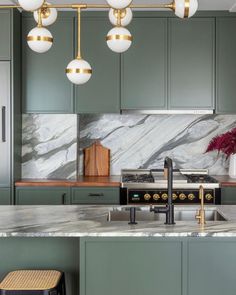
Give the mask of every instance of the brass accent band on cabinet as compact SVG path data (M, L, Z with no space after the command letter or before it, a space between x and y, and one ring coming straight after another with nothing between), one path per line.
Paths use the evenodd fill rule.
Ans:
M92 74L92 69L78 69L80 68L76 69L71 69L67 68L66 71L67 75L69 72L69 74L73 73L84 74Z
M184 18L188 18L189 16L190 4L190 0L185 0L185 5Z
M106 37L106 39L107 41L112 40L127 40L132 41L133 39L133 37L129 35L110 35Z
M44 41L51 42L52 44L53 40L53 37L43 36L27 36L27 41Z

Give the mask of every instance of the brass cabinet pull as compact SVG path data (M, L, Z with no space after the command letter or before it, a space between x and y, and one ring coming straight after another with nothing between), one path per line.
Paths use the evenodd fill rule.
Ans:
M2 106L2 142L6 142L6 107L4 106Z
M89 193L89 196L92 197L102 197L105 195L102 193Z

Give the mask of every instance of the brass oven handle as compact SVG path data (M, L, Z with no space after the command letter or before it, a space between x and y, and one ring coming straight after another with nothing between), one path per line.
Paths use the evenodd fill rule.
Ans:
M6 142L6 107L4 106L2 106L2 142Z

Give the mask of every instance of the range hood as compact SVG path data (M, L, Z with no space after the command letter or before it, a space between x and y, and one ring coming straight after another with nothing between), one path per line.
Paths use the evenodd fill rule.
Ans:
M185 110L148 110L130 109L125 109L121 110L122 115L123 114L136 114L159 115L165 114L169 115L182 114L203 115L212 114L214 113L214 110L210 109L199 109L189 110L191 109Z

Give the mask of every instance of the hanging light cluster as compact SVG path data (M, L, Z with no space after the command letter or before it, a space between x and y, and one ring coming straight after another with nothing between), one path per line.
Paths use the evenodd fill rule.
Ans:
M81 9L92 8L104 8L104 5L73 4L69 5L52 5L44 0L18 0L20 7L25 10L33 12L34 18L38 25L30 31L27 37L27 41L30 48L37 53L45 53L52 47L53 41L53 37L49 30L45 27L52 25L57 19L57 8L64 7L69 7L77 10L78 14L78 48L76 58L69 63L66 69L66 74L69 80L73 83L79 85L86 83L91 77L92 73L92 69L89 63L82 58L81 53ZM198 0L173 0L173 2L169 4L151 5L132 5L132 0L106 0L109 8L109 20L114 27L109 31L106 37L106 41L108 46L113 52L122 53L128 50L132 44L133 38L130 32L126 27L131 23L133 15L131 8L165 8L174 10L175 15L181 18L190 18L195 14L198 8ZM0 8L4 7L4 5L0 5Z

